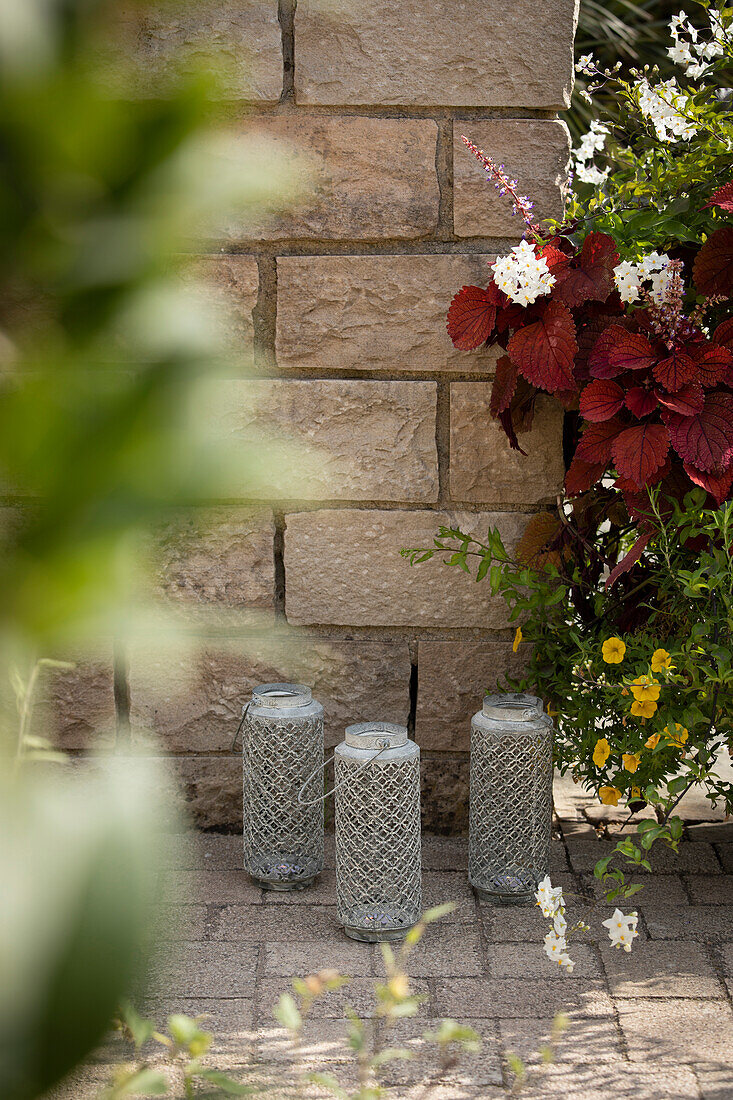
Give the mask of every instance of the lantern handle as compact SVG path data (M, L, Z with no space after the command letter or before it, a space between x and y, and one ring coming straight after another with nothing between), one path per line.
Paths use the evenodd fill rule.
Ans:
M298 803L303 806L312 806L319 802L324 801L342 787L346 785L347 779L336 783L332 789L323 795L311 800L305 801L302 797L303 793L318 771L323 771L326 767L335 757L335 752L330 758L311 772L302 785L298 793L297 798ZM352 778L360 772L380 756L390 746L390 742L385 742L379 749L376 754L365 761L353 772L349 778Z
M242 731L245 720L251 704L249 701L243 708L240 722L239 724L232 743L231 749L232 753L236 747L237 741Z

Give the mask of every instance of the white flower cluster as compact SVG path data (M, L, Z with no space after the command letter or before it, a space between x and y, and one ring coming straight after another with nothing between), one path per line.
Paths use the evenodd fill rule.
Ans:
M575 71L582 75L594 75L597 64L591 53L587 55L582 55L575 64Z
M569 973L573 972L574 964L567 952L565 908L562 887L553 888L549 876L545 877L540 883L535 895L538 904L544 917L552 919L553 927L544 938L544 950L546 955Z
M651 296L656 305L663 305L667 301L670 288L670 280L673 272L668 269L671 261L669 256L653 251L636 264L626 260L614 268L615 283L623 302L631 303L639 300L643 283L649 282Z
M577 149L573 149L573 170L575 175L581 182L596 185L603 183L609 174L609 166L602 170L593 163L593 159L596 153L604 149L609 130L607 126L596 120L592 120L590 129L583 137Z
M617 907L609 919L602 922L603 926L607 928L612 947L621 948L627 952L631 951L633 939L638 936L637 926L638 920L638 915L635 911L625 916Z
M509 255L497 259L492 266L495 283L510 299L518 304L526 306L534 302L537 298L550 292L555 282L555 277L550 273L545 259L536 255L535 246L524 239L520 244L514 247Z
M729 33L725 28L718 12L714 10L709 13L710 26L712 37L708 42L701 39L699 31L690 22L686 14L682 11L672 19L669 25L674 45L668 48L668 54L672 60L683 68L687 76L696 79L706 75L715 59L724 55Z
M697 130L685 113L688 109L689 100L680 90L674 78L652 87L645 77L637 83L639 109L643 117L651 120L660 141L669 142L681 140L688 140L696 134Z

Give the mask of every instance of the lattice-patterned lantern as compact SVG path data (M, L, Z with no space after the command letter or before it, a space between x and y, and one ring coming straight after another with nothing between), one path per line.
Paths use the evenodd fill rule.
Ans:
M400 939L421 916L420 752L418 746L408 738L406 727L391 723L373 722L350 725L345 732L345 740L335 749L335 828L338 918L347 935L355 939L369 941Z
M502 904L521 904L532 900L538 883L548 872L551 828L552 782L552 719L544 713L542 701L525 693L486 696L482 709L472 717L471 729L470 821L469 832L469 880L480 897Z
M267 889L286 890L306 887L323 868L324 840L323 803L304 805L297 800L300 789L309 775L323 767L323 707L312 699L310 688L297 684L263 684L253 691L251 702L244 708L242 726L244 847L244 866L257 884Z

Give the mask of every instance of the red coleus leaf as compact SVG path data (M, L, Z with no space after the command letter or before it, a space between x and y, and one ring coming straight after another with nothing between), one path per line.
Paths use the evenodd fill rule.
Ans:
M715 386L728 379L733 360L733 355L729 349L721 345L712 344L705 344L695 351L693 358L697 378L706 389Z
M721 473L702 471L687 463L683 463L685 472L693 483L703 488L715 498L718 505L722 504L727 498L733 485L733 464Z
M697 373L692 357L680 351L675 351L668 357L657 362L653 368L653 374L655 379L670 392L675 392L697 377Z
M718 326L713 334L712 339L714 344L726 346L730 348L733 347L733 317L729 317Z
M702 410L704 403L704 394L701 384L694 382L685 386L674 394L657 394L658 402L671 411L686 417L693 416Z
M693 270L694 282L698 291L706 296L721 295L729 296L733 290L733 226L724 226L714 231L705 242L696 257Z
M599 232L592 232L585 239L575 267L567 267L556 272L556 283L552 297L574 308L589 300L605 301L614 289L615 285L613 270L620 260L613 237Z
M720 470L727 467L733 446L733 394L715 392L707 395L702 411L694 416L684 417L676 413L664 411L663 415L670 432L672 446L684 461L705 472Z
M705 209L714 206L719 207L724 210L733 211L733 180L714 192L707 203L700 209Z
M617 564L611 572L605 584L605 588L608 589L625 573L629 571L640 559L649 542L654 534L654 530L647 530L637 539L631 548L627 553Z
M612 453L615 465L621 476L630 480L639 488L648 485L655 475L664 465L670 445L670 436L666 426L658 423L647 423L626 428L612 441Z
M607 463L589 463L577 458L577 454L573 459L565 477L565 488L567 493L571 495L577 495L590 489L602 476L605 471Z
M624 428L624 424L616 418L602 423L590 423L586 427L576 449L575 457L586 463L607 465L611 457L611 446L613 441Z
M495 376L490 399L490 412L495 419L510 406L517 386L518 372L516 367L506 354L497 361Z
M636 417L640 419L648 415L657 408L657 398L655 393L639 386L633 388L628 391L625 397L625 402L626 406L632 413Z
M626 370L640 370L650 367L656 359L653 349L648 339L643 334L629 332L620 325L614 324L605 330L592 349L588 361L591 375L598 378L612 378Z
M536 253L538 258L544 258L549 271L556 274L561 269L567 266L571 261L571 257L562 251L551 241L546 244Z
M526 379L538 388L552 393L577 389L572 369L577 347L575 336L575 325L570 311L562 303L550 301L538 320L516 331L510 339L507 350L512 360Z
M614 482L614 488L627 495L634 501L641 501L648 505L648 493L645 491L640 492L635 482L625 477L617 477ZM668 455L663 465L656 475L657 482L667 476L671 469L671 463Z
M618 413L623 406L624 400L624 391L617 383L609 379L598 379L586 386L580 395L579 410L584 419L594 422L602 422L610 419Z
M447 331L455 347L464 350L473 350L486 342L492 333L495 325L497 308L494 293L491 288L483 289L476 286L464 286L453 298L447 314Z
M506 409L500 413L498 418L503 428L512 449L519 451L523 456L527 457L527 452L524 451L519 444L512 418L512 414L510 409Z

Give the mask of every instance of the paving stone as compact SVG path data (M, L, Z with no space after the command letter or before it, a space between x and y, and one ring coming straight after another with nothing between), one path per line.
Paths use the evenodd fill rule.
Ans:
M638 946L638 940L631 953L612 948L609 943L602 945L601 952L612 995L627 998L719 998L724 996L724 990L710 963L706 952L701 945L689 942L673 943L647 942Z
M394 1048L406 1049L414 1056L409 1060L396 1060L386 1065L379 1077L387 1084L401 1088L427 1084L439 1069L439 1058L435 1044L423 1036L435 1033L435 1023L410 1019L402 1019L382 1029L382 1044ZM451 1048L458 1060L457 1065L449 1069L441 1081L443 1087L456 1089L454 1096L464 1095L465 1090L481 1089L502 1084L502 1070L495 1023L492 1019L457 1018L456 1023L469 1028L477 1034L482 1048L476 1053L463 1052L458 1045Z
M203 997L199 999L161 998L145 1004L142 1010L144 1015L154 1018L160 1030L165 1030L168 1016L177 1012L192 1017L204 1016L201 1027L212 1035L212 1044L204 1060L213 1067L222 1068L250 1062L254 1055L254 1002L250 999L233 998L217 999Z
M680 845L677 853L666 847L655 846L649 856L652 867L652 874L678 874L684 872L718 874L721 869L712 846L705 843L692 844L684 841ZM616 841L586 840L567 837L567 843L571 864L575 871L592 873L596 862L613 851ZM635 869L634 874L646 874L643 868Z
M703 905L724 905L733 907L733 874L727 875L688 875L685 879L693 903Z
M329 1062L353 1062L354 1053L348 1044L350 1021L346 1019L310 1019L306 1017L299 1039L297 1051L293 1049L292 1035L274 1021L264 1020L257 1033L258 1058L266 1062L312 1063ZM315 1066L311 1065L307 1068L313 1073Z
M650 1061L669 1063L703 1062L715 1065L724 1057L733 1067L733 1013L728 1002L682 999L668 1001L658 1000L616 1001L620 1020L631 1062Z
M733 1064L730 1059L726 1057L727 1064L720 1064L713 1066L696 1066L695 1071L699 1086L702 1100L730 1100L731 1094L731 1082L733 1078Z
M716 844L715 849L720 859L721 864L726 873L733 874L733 842L729 843L722 843Z
M163 898L169 902L180 904L202 902L210 904L257 904L261 902L263 891L254 885L244 870L214 869L183 873L176 871L164 874L161 886Z
M626 901L620 898L608 903L603 896L605 892L603 885L591 875L580 875L581 887L592 897L603 898L598 904L608 908L620 907L625 910L631 908L644 911L648 909L688 904L688 897L680 877L675 875L654 875L637 876L633 868L629 868L625 875L629 883L637 882L643 885L643 889Z
M569 944L569 953L575 964L575 969L569 974L559 968L557 963L549 959L537 942L518 943L490 943L486 952L489 973L492 978L507 979L528 979L585 980L589 978L602 978L604 974L596 949L588 945L575 942ZM545 923L543 931L547 931L549 924Z
M310 905L296 905L268 906L265 920L261 906L255 905L226 906L217 912L212 939L253 941L262 942L284 941L295 944L313 942L323 943L343 939L344 933L337 921L335 905L320 906Z
M422 901L424 911L447 902L453 902L456 906L454 910L442 918L438 926L445 924L471 922L476 920L476 911L474 895L464 872L426 872L422 878Z
M454 626L474 626L486 629L505 627L508 622L505 601L492 597L487 586L471 584L463 574L454 578L438 559L413 568L400 555L401 548L431 546L439 525L459 526L467 533L485 537L488 526L498 526L508 548L514 547L526 524L526 517L518 513L457 513L397 510L384 512L374 510L326 510L286 514L285 563L287 578L287 617L294 624L339 624L355 626L443 626L447 620ZM329 569L323 570L323 561L329 561Z
M479 934L477 928L471 926L452 924L441 927L441 921L428 928L419 944L413 947L405 963L405 969L408 974L419 977L478 976L484 973L484 965ZM377 955L378 972L382 973L384 969L381 955Z
M686 830L687 839L691 841L704 841L716 844L733 844L733 822L692 824L687 825Z
M420 639L418 645L418 690L415 728L417 741L423 749L469 751L471 717L481 706L484 694L500 689L500 684L506 676L519 677L525 668L527 654L521 650L515 655L511 640L456 638L449 639Z
M652 909L645 912L644 917L651 939L694 940L713 943L733 941L733 923L730 911L724 907L714 906L678 906L660 910Z
M486 376L494 371L499 352L496 348L464 352L454 348L445 330L445 319L451 300L462 285L487 285L491 255L443 255L393 256L295 256L278 258L276 354L279 370L322 374L332 371L376 372L387 375L404 371L465 373Z
M729 977L733 978L733 943L724 945L721 949L721 954L723 961L724 971Z
M520 443L526 455L512 448L500 424L488 415L491 383L484 381L450 383L450 487L452 500L491 504L495 506L507 504L539 504L554 499L562 487L565 471L562 452L563 409L553 398L540 397L536 403L531 432L521 434Z
M231 495L271 499L415 502L435 502L438 494L438 471L435 432L437 389L435 382L380 380L236 380L218 379L207 387L205 414L216 437L236 445L245 445L254 438L273 439L275 448L281 440L290 450L281 461L269 462L253 488L246 470L247 483L232 485Z
M264 949L264 973L268 976L306 976L325 968L337 970L339 973L350 976L367 976L373 974L374 952L372 945L355 941L343 936L342 941L332 941L325 944L288 942L266 943Z
M241 835L225 835L199 832L192 830L186 833L163 836L157 838L160 855L161 866L165 869L241 869L243 865L243 840Z
M313 884L305 889L288 891L263 891L263 901L266 907L286 905L291 906L313 906L334 905L336 897L336 874L333 868L326 867Z
M457 1015L483 1017L492 1016L498 1019L553 1016L559 1012L612 1017L612 1004L601 981L593 980L578 980L538 979L533 980L455 978L450 981L436 981L436 1006L438 1014L453 1017Z
M218 227L218 235L234 243L242 240L323 239L367 240L386 238L413 239L433 234L438 224L439 188L435 166L437 123L429 119L312 116L290 112L259 118L255 132L249 119L243 129L243 150L249 148L253 134L264 137L275 154L285 158L297 198L284 212L259 221L231 218ZM229 139L233 159L242 156L236 138Z
M442 4L413 1L397 8L387 0L365 0L335 17L314 0L301 0L296 11L295 30L298 54L295 77L297 102L319 104L496 106L566 108L572 83L571 45L574 31L574 9L571 0L559 0L538 8L523 0L508 10L496 0L470 0L448 10ZM405 66L406 26L415 63Z
M505 907L482 902L480 906L480 913L487 940L491 943L529 943L541 945L549 926L536 906L513 906ZM573 938L577 943L595 942L601 938L600 933L605 933L605 929L599 929L596 921L590 931L574 933ZM573 905L566 914L571 920L580 919L584 916L584 908ZM640 937L645 937L645 933L640 930Z
M699 1095L694 1071L687 1067L666 1066L660 1069L634 1066L632 1070L626 1063L601 1065L545 1066L535 1071L528 1084L520 1091L524 1100L608 1100L611 1096L617 1100L697 1100Z
M149 991L150 996L187 997L193 999L232 997L251 997L254 991L258 952L258 946L238 943L213 943L185 942L171 947L170 951L159 958L151 965Z
M462 837L438 836L430 836L423 834L422 849L422 865L425 871L436 870L460 872L465 873L467 869L468 849L467 839Z
M619 1029L613 1017L585 1017L576 1012L573 1017L571 1025L553 1045L554 1060L561 1064L597 1064L624 1059L624 1052ZM505 1050L515 1053L527 1064L543 1063L542 1048L549 1044L553 1031L553 1018L549 1016L536 1019L517 1019L499 1020L499 1026L502 1044ZM577 944L573 953L575 958L579 949Z
M350 1007L362 1018L372 1015L377 1004L374 989L375 978L355 977L340 989L323 995L314 1002L309 1014L313 1019L344 1019ZM262 978L258 983L258 991L257 995L260 1018L269 1020L280 995L285 992L292 992L292 983L287 977ZM421 979L412 979L409 986L412 994L424 997L425 1001L419 1007L418 1016L422 1018L429 1015L430 993L427 982Z
M201 940L206 938L207 924L207 910L205 905L187 904L185 905L162 905L153 910L149 917L149 924L148 931L153 941L164 940Z
M150 71L172 77L182 67L200 69L203 64L218 72L220 93L227 98L276 103L282 91L282 64L281 37L276 3L272 0L198 0L193 6L182 0L163 5L148 5L136 11L135 5L125 5L120 31L127 63L132 59L140 90L149 95Z
M562 189L566 181L569 150L569 135L564 123L550 120L473 120L454 123L454 232L460 237L511 237L521 234L521 223L512 214L511 202L487 185L485 172L461 140L463 134L499 164L503 164L511 177L518 179L521 194L530 195L535 203L535 212L539 218L561 217L563 208Z

